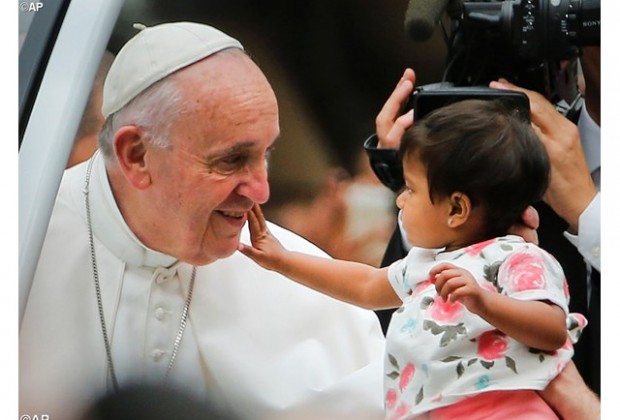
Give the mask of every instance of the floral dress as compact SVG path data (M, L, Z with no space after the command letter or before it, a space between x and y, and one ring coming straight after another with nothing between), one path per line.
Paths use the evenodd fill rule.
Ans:
M517 236L508 235L449 252L417 248L413 248L405 258L394 263L389 267L388 278L404 304L393 314L387 334L384 382L386 417L390 419L406 419L434 409L456 403L469 396L488 391L524 389L541 390L551 381L573 356L573 345L587 321L581 314L568 314L569 293L565 277L559 264L549 253ZM556 304L567 313L567 327L570 337L562 348L552 352L545 352L527 347L496 329L482 318L470 312L459 302L447 303L438 295L428 273L433 266L448 261L471 272L482 288L522 300L544 300Z

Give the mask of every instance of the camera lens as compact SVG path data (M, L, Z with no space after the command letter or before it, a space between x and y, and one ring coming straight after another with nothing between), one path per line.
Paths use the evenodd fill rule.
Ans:
M482 31L491 37L499 39L504 48L510 48L516 56L523 60L566 59L577 57L580 53L580 47L600 45L600 0L508 0L500 2L490 2L472 1L463 3L463 16L464 32Z

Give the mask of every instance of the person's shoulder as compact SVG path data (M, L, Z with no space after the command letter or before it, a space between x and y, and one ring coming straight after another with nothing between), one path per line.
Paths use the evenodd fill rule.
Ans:
M508 234L500 237L496 237L492 244L493 248L497 248L509 253L525 248L532 246L537 247L537 245L526 241L522 237L518 235Z
M521 236L515 235L507 235L497 239L497 243L501 246L501 244L506 245L506 250L513 252L523 250L526 252L530 252L550 255L547 251L535 243L525 241Z
M520 236L511 234L506 236L497 237L490 248L505 255L509 255L517 252L532 253L546 255L551 255L538 245L536 243L528 242Z
M55 207L60 208L64 206L74 210L84 199L84 187L86 172L86 162L84 162L66 169L63 172L58 191Z
M521 255L529 255L546 263L547 267L556 271L561 271L562 269L556 258L549 252L535 243L525 241L522 237L515 235L508 235L498 239L498 243L503 243L507 245L505 250L509 256L519 253Z
M327 253L300 235L272 222L267 221L268 227L273 236L279 240L284 247L290 250L321 256L330 257ZM250 243L249 231L246 225L243 230L241 238L241 241L245 243Z
M517 235L506 235L504 236L496 237L490 240L483 242L484 246L477 249L477 255L490 263L496 263L505 260L510 255L516 252L527 248L528 244L523 238ZM474 256L472 252L468 252Z
M287 248L292 250L319 255L328 256L327 253L300 235L276 224L268 221L268 226L273 235Z

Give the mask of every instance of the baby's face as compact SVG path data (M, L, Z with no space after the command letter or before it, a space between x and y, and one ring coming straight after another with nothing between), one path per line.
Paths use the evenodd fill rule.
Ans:
M405 182L405 190L396 198L396 203L401 212L401 221L409 243L414 246L426 248L441 248L446 244L450 206L448 198L435 199L431 201L428 182L425 167L418 159L411 157L406 157L403 162Z

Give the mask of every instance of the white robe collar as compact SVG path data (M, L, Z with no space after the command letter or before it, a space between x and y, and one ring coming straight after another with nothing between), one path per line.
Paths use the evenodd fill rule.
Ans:
M176 258L151 249L142 243L128 227L117 205L110 186L105 167L105 161L101 153L97 152L93 157L93 164L90 182L90 199L91 215L94 235L117 257L131 266L168 267L177 262Z

